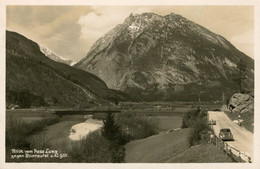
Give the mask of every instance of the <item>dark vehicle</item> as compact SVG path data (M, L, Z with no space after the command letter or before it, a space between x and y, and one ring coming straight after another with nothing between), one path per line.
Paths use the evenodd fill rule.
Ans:
M233 134L232 134L230 129L228 128L222 128L224 129L220 129L219 138L223 140L224 141L234 141Z

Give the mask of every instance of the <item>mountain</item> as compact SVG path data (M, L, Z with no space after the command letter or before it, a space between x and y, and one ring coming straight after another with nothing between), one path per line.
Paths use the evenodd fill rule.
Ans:
M57 62L64 63L68 65L73 66L76 62L73 61L68 59L64 58L58 54L57 54L49 49L45 46L43 45L39 45L39 47L42 53L46 54L44 55L46 56L53 60Z
M158 100L174 100L193 101L198 100L198 89L201 88L201 100L220 100L223 93L230 96L238 89L238 86L234 81L239 71L237 64L242 63L246 65L245 76L243 87L248 90L252 90L254 86L254 60L238 50L229 42L223 37L214 33L203 27L177 14L172 13L166 16L162 16L152 13L145 13L141 14L132 14L125 20L123 24L118 25L96 41L86 56L73 66L75 67L93 73L105 81L109 88L123 91L133 96L147 101ZM202 84L201 79L204 79Z
M17 33L8 31L6 33L6 103L7 107L12 104L17 104L23 108L43 106L70 107L91 107L103 104L111 105L110 101L114 102L116 100L120 99L120 95L109 89L103 81L94 75L85 71L74 68L65 64L56 62L48 58L41 51L38 44Z

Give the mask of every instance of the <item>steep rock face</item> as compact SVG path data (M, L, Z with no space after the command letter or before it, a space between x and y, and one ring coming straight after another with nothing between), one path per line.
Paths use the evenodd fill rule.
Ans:
M58 54L52 51L45 46L41 45L39 45L39 47L42 53L46 54L44 55L46 56L53 60L57 62L64 63L68 65L72 66L76 63L74 61L64 58Z
M246 70L246 74L248 82L246 88L253 88L254 72L254 61L250 58L238 50L224 38L191 21L179 15L173 14L162 16L151 13L143 13L145 14L135 15L131 14L122 24L117 26L102 37L93 45L87 56L75 65L75 67L88 71L96 75L106 82L110 88L124 91L132 95L145 100L195 100L197 97L192 88L198 88L199 78L202 74L208 81L207 86L208 92L204 92L204 99L210 99L215 100L221 98L222 92L231 93L237 88L231 83L234 74L238 71L237 66L241 59L247 65Z
M248 94L236 93L231 97L231 98L228 105L229 109L230 109L234 112L243 113L253 113L254 111L254 97Z
M90 73L74 68L62 63L55 62L44 55L40 50L38 44L17 33L7 31L6 34L6 100L7 106L11 104L17 104L22 107L42 106L51 105L49 106L70 107L89 107L96 106L102 103L110 104L108 100L118 99L117 94L110 90L102 80Z

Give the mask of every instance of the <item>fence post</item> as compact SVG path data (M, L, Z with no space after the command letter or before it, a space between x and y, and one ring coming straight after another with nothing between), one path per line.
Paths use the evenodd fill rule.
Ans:
M229 150L229 154L233 159L231 148Z
M240 163L242 159L241 158L241 152L239 150L239 161Z
M226 159L228 155L228 145L229 144L225 143L225 149L226 153L225 151L226 155Z
M251 159L248 155L248 162L251 163L252 163Z
M220 151L221 147L221 140L218 139L218 148Z

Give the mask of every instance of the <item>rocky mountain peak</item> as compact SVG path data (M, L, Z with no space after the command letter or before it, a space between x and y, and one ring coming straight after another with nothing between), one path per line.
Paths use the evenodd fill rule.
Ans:
M39 44L38 44L41 51L41 52L45 54L45 56L57 62L64 63L68 65L72 66L76 63L75 62L66 58L65 58L49 49L49 48L43 45Z
M197 83L200 75L203 74L212 82L217 82L220 91L222 83L231 83L233 74L237 71L237 65L240 59L245 60L248 67L247 72L250 85L253 83L253 60L239 51L229 42L224 38L193 22L177 14L172 13L166 16L162 16L152 13L145 13L141 14L132 14L125 19L124 23L117 26L95 42L87 56L75 65L76 67L93 73L105 81L110 88L124 91L148 98L155 96L154 98L165 99L186 91L185 87Z

